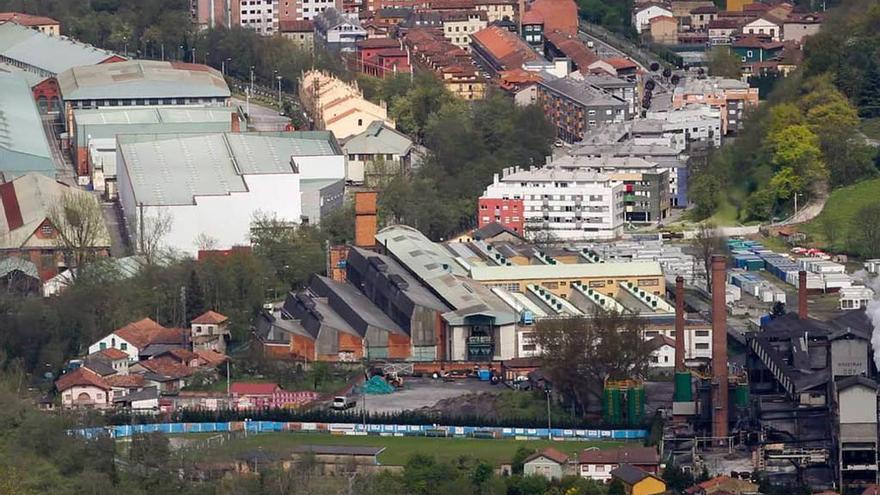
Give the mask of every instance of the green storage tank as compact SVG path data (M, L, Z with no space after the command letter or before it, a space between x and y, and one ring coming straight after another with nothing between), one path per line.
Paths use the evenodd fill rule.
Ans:
M606 423L617 425L621 423L621 391L617 388L605 388L603 395L603 416Z
M691 373L687 371L682 372L676 372L674 379L674 402L693 402L693 390L691 378Z
M645 412L645 390L643 384L635 387L630 387L627 391L627 423L632 426L634 426L642 423Z
M740 409L744 409L748 408L749 404L749 388L748 384L740 384L736 386L734 393L734 403L735 407Z

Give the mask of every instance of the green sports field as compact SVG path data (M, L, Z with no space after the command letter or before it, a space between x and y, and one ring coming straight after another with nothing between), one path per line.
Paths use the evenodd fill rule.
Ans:
M230 460L241 454L258 450L277 453L286 456L294 445L336 445L385 447L385 451L379 455L379 462L386 465L403 465L415 452L434 456L439 460L450 460L466 455L482 459L495 465L509 462L520 445L537 450L551 445L561 451L572 454L587 448L609 448L626 443L621 441L575 441L470 439L454 438L355 436L346 436L317 433L286 433L265 433L235 439L200 454L204 458L219 461Z

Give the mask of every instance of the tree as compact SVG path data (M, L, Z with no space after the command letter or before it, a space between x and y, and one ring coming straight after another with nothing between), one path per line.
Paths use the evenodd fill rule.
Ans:
M662 476L667 485L667 488L679 493L683 493L685 489L689 488L694 485L694 478L691 472L682 470L680 467L672 464L667 464L663 471Z
M523 474L523 468L524 460L528 457L535 453L535 450L524 446L519 446L516 451L511 461L511 470L513 474Z
M869 64L864 77L859 97L859 112L862 117L867 118L873 118L880 117L880 66L874 57Z
M880 257L880 202L874 202L861 207L851 220L850 231L854 239L854 243L860 255L866 258L871 257Z
M605 379L626 379L645 376L651 351L642 335L645 325L644 320L634 315L598 310L589 317L577 317L538 321L536 328L536 340L542 351L542 369L548 374L555 390L561 393L584 411L593 399L599 400Z
M608 486L608 490L607 495L626 495L626 491L624 486L622 482L618 479L614 478Z
M696 252L696 260L702 262L702 267L706 276L707 290L710 294L712 290L712 284L711 261L713 255L723 253L725 249L725 242L723 238L719 233L717 226L711 222L702 222L699 225L693 240L692 244Z
M197 271L195 269L191 270L185 295L186 309L186 313L184 325L188 325L192 320L206 311L205 298Z
M100 250L108 248L110 244L109 236L104 221L102 209L95 198L89 194L78 190L70 190L63 193L50 207L48 214L48 220L55 231L57 245L64 255L67 267L81 269L87 264L95 260Z
M277 217L257 214L252 222L251 233L251 241L256 255L268 261L275 271L277 278L285 285L284 291L304 286L312 274L321 273L326 269L325 236L318 227L307 225L297 225Z
M170 232L173 225L173 219L166 209L159 209L155 210L155 215L145 216L142 208L138 217L140 222L137 243L140 254L144 257L145 261L148 265L153 265L160 262L170 254L164 244L164 239Z
M822 153L819 147L819 138L805 125L792 125L768 136L770 146L773 151L772 162L778 172L788 168L778 183L786 187L778 191L793 193L803 191L808 184L811 192L816 192L822 189L828 177L828 171L822 159ZM778 197L786 199L783 195Z
M741 75L742 63L739 57L727 47L717 46L710 51L708 68L710 76L718 76L733 79L740 79Z

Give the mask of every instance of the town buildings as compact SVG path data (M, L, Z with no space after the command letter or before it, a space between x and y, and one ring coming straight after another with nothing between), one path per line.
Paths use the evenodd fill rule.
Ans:
M610 177L592 172L545 167L527 170L506 168L501 175L496 174L478 202L478 222L480 226L496 221L518 233L523 233L533 230L551 231L559 239L569 240L614 238L621 233L624 221L624 199L625 187L621 184L614 185Z
M446 88L454 94L466 100L482 99L485 94L487 86L487 80L477 72L473 59L467 52L446 40L442 33L426 28L416 28L407 31L404 39L404 43L411 53L413 65L432 72L441 80Z
M389 127L379 121L374 121L364 132L350 137L341 144L344 153L346 157L346 181L355 184L363 184L369 187L374 187L398 175L408 173L412 162L413 143L407 136Z
M259 212L270 212L276 219L291 225L307 222L317 224L323 216L341 205L345 172L342 152L333 136L326 132L262 133L253 132L193 135L118 135L117 167L119 198L129 237L133 245L141 246L141 232L162 217L170 218L170 229L165 238L168 247L180 252L195 253L198 248L196 241L202 235L210 236L221 249L249 242L253 217Z
M500 27L492 25L471 35L471 49L475 62L486 72L492 75L496 75L501 71L521 68L524 63L540 59L540 55L514 33Z
M578 457L579 472L580 476L598 481L608 483L612 478L611 472L622 465L626 464L637 468L649 473L658 474L660 461L656 449L649 447L620 447L601 450L597 449L588 449L581 452Z
M44 281L67 269L75 266L75 260L69 258L64 245L59 242L59 229L66 226L52 224L53 211L61 207L62 198L66 195L80 195L84 201L97 201L87 192L61 183L40 173L30 172L0 185L0 256L18 257L31 262L36 266L40 279ZM94 257L107 256L110 246L110 238L105 228L88 241L89 246L85 246Z
M279 22L279 31L281 36L291 40L302 50L308 52L313 52L315 44L314 37L314 23L310 20L297 20L283 20Z
M290 21L312 20L321 13L325 11L329 8L333 8L339 12L346 12L343 0L278 0L279 19L279 23Z
M410 54L404 49L402 41L384 37L370 38L357 42L356 46L358 71L375 77L383 78L402 73L410 73L412 69L410 61Z
M315 33L315 42L328 50L338 52L355 52L357 42L367 38L367 33L355 16L351 16L331 7L324 10L313 18Z
M665 17L674 19L672 11L658 4L652 3L648 3L635 9L632 20L632 24L638 33L651 30L650 25L652 19L659 17Z
M54 19L44 16L40 16L17 12L0 12L0 24L13 23L36 30L43 34L51 36L60 36L60 22Z
M722 134L735 133L742 129L743 124L742 120L746 110L758 104L758 88L750 88L748 84L740 81L715 77L703 79L688 79L683 86L676 86L673 95L673 109L680 109L689 104L703 104L718 109L721 113L722 124L721 129Z
M388 116L387 108L383 105L378 105L366 100L358 87L354 84L347 83L329 74L314 69L303 74L300 81L299 94L303 107L314 122L315 128L330 131L338 139L345 139L366 130L373 121L380 121L392 127L396 124Z
M538 102L543 108L548 119L556 127L558 137L568 143L580 141L589 130L609 124L623 121L629 118L631 105L624 100L595 87L588 82L569 77L539 81L537 90Z

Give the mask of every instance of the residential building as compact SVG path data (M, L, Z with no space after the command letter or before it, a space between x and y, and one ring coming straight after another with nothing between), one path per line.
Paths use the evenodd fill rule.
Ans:
M318 131L281 133L237 133L190 135L118 135L117 165L119 198L126 227L133 245L139 245L139 231L161 217L170 218L171 226L164 240L168 247L179 252L196 254L196 239L203 235L210 235L220 249L249 243L254 214L270 212L279 220L293 225L306 222L316 224L328 213L342 204L345 168L342 152L331 133Z
M534 0L528 7L527 14L532 11L531 18L540 21L544 32L550 32L559 31L568 35L577 35L578 27L578 11L576 3L572 0ZM523 21L525 21L525 14L523 14Z
M658 335L648 341L648 346L651 352L650 353L649 367L654 368L668 368L670 369L674 367L675 349L675 341L669 337Z
M487 83L486 79L476 71L473 60L469 54L462 49L453 45L439 31L429 28L417 28L407 30L404 39L404 43L411 53L413 65L432 72L440 79L449 91L466 100L481 99L485 95Z
M43 129L43 123L33 99L27 81L15 74L0 73L0 183L9 181L32 172L41 174L54 179L57 172L46 135Z
M407 226L397 225L384 228L376 236L377 245L393 259L402 265L422 283L426 285L453 311L442 314L444 325L437 343L441 346L437 355L442 359L476 361L507 359L516 357L516 315L501 299L484 286L468 277L466 272L443 247L432 242L417 230Z
M56 380L55 386L61 396L62 407L66 409L80 408L89 409L107 409L111 404L111 388L101 376L85 368L81 367L63 375Z
M726 0L726 10L730 12L742 12L746 6L754 4L754 0Z
M385 37L376 37L359 41L356 45L358 70L373 77L383 78L401 73L408 73L412 72L409 53L403 49L402 41Z
M195 318L191 322L191 328L190 341L194 351L213 351L221 354L225 354L228 342L232 336L229 327L229 320L226 316L211 310L209 310Z
M515 20L518 16L518 4L516 0L474 0L474 9L486 12L488 23L506 20Z
M412 159L413 144L410 138L379 121L375 121L361 134L349 137L341 145L346 158L346 181L355 184L363 184L369 187L375 187L396 176L408 173Z
M189 331L175 328L166 328L149 318L144 318L119 328L89 346L88 351L90 355L109 349L116 349L128 355L129 365L169 349L185 347Z
M708 31L709 43L713 46L730 44L733 35L739 32L747 20L739 18L717 18L708 22Z
M43 34L51 36L60 36L60 22L54 19L48 17L40 16L17 12L0 12L0 24L13 23L38 31Z
M558 31L544 33L544 55L549 60L554 60L563 57L570 59L571 65L562 77L566 76L572 71L577 70L584 74L588 73L589 66L599 60L599 57L592 51L576 36L568 35Z
M603 72L584 75L583 80L592 87L612 96L620 99L626 102L628 108L627 113L630 115L636 115L640 104L639 99L639 92L635 81L618 77L615 77Z
M701 31L708 30L710 23L718 18L718 8L714 5L704 5L695 8L690 11L691 28L695 30Z
M580 453L577 460L580 476L605 483L611 480L611 472L623 464L628 464L649 473L658 474L660 459L655 447L627 447L608 449L586 449Z
M176 134L238 132L241 126L240 117L236 109L231 107L101 107L103 108L73 109L69 140L77 174L81 177L88 177L95 191L105 192L108 198L116 198L116 136L120 134Z
M130 392L122 396L112 398L114 406L126 409L134 413L143 414L154 414L159 412L159 397L160 393L158 388L154 386L152 387L145 387L140 390Z
M775 59L780 55L784 47L783 43L770 41L765 38L761 38L749 35L736 39L731 45L731 51L740 58L743 64L749 64L765 62Z
M516 168L505 169L499 177L497 173L478 201L478 218L482 226L494 220L512 228L519 233L538 230L548 230L561 239L570 240L593 239L613 239L621 233L624 220L623 203L625 187L621 184L614 185L608 176L577 170L569 171L551 167L523 170ZM511 210L505 211L504 206L508 206ZM522 201L522 207L515 201ZM514 213L521 208L521 214Z
M279 31L281 36L292 41L302 50L310 53L314 51L314 26L312 21L307 19L301 20L283 20L279 22Z
M366 130L373 121L381 121L393 128L396 124L388 116L387 109L384 104L378 105L365 99L360 89L354 84L347 83L327 73L315 70L304 73L300 81L299 94L303 107L314 122L315 128L330 131L338 139L345 139Z
M107 365L115 372L115 376L125 376L129 374L129 354L118 349L110 347L110 348L103 349L89 355L84 358L84 364L87 368L91 362L98 361Z
M544 78L540 73L523 69L517 69L513 70L500 72L498 82L500 88L512 95L517 106L527 106L537 103L537 83Z
M783 39L787 42L795 42L802 44L805 38L817 34L821 27L824 17L819 13L813 13L799 14L791 13L783 22Z
M199 30L203 30L224 27L228 29L232 27L233 18L239 19L239 10L242 5L247 9L247 3L240 0L190 0L190 9L192 22Z
M783 34L782 31L783 26L782 22L766 14L743 25L742 30L742 34L755 35L765 35L775 42L779 42Z
M138 60L109 64L73 67L58 75L58 82L65 108L66 128L72 130L73 109L98 108L110 106L155 106L180 105L203 106L228 106L231 94L221 72L204 65L175 62Z
M715 77L710 77L705 79L688 79L683 86L676 87L673 94L673 109L679 109L690 104L703 104L720 110L722 122L721 134L735 133L742 128L745 110L758 105L758 88L750 88L748 84L740 81Z
M667 8L672 12L673 17L677 19L683 29L693 28L693 24L691 20L691 11L700 7L714 6L714 3L710 0L672 0L672 1L663 6Z
M279 0L229 0L233 3L232 21L243 28L253 30L262 35L273 35L278 32L279 20Z
M679 24L675 17L669 16L661 15L652 17L649 21L648 32L653 42L661 44L673 45L678 43L678 30Z
M360 24L356 16L346 15L331 6L313 18L315 33L315 41L330 51L343 52L355 52L357 42L367 38L367 32Z
M622 99L595 88L587 82L570 77L539 81L538 86L538 102L542 106L549 121L555 125L558 137L567 142L580 141L586 132L597 127L630 119L629 105Z
M601 59L598 61L593 63L589 68L591 70L602 70L614 76L630 78L636 76L639 70L639 66L633 61L627 58L621 57L612 57L610 58Z
M618 480L622 482L626 495L656 495L666 492L666 484L660 477L633 466L627 464L623 464L610 472L612 480Z
M540 59L540 55L514 33L493 25L471 34L471 51L475 61L483 70L491 75L496 75L501 71L521 68L524 63Z
M523 475L528 476L533 475L542 476L549 479L560 479L564 476L568 462L568 456L552 447L548 447L525 458L523 462Z
M533 46L539 46L544 43L545 35L544 20L542 15L537 10L529 10L522 16L520 24L521 26L521 36L526 42Z
M723 123L721 109L704 104L690 104L675 109L651 110L646 111L646 118L633 122L631 129L632 134L637 144L660 144L668 146L680 152L688 149L696 143L703 143L716 148L721 147Z
M31 262L36 266L41 280L48 280L59 273L75 266L76 260L70 258L64 247L59 241L59 228L66 227L53 224L51 211L60 205L61 199L66 195L80 195L84 201L97 201L88 192L61 183L42 174L31 172L0 185L0 257L17 257ZM90 248L90 254L95 257L105 256L109 253L110 241L109 235L102 223L102 230L97 232Z
M314 20L316 16L330 8L332 8L340 12L345 12L344 0L278 0L279 22L298 20Z
M648 3L636 7L633 14L632 23L636 30L640 34L650 30L650 22L652 18L663 16L675 19L671 10L657 3Z
M441 19L443 32L446 39L456 46L466 51L470 50L471 38L472 34L485 28L488 23L488 15L483 10L471 10L469 11L455 11L438 13Z

